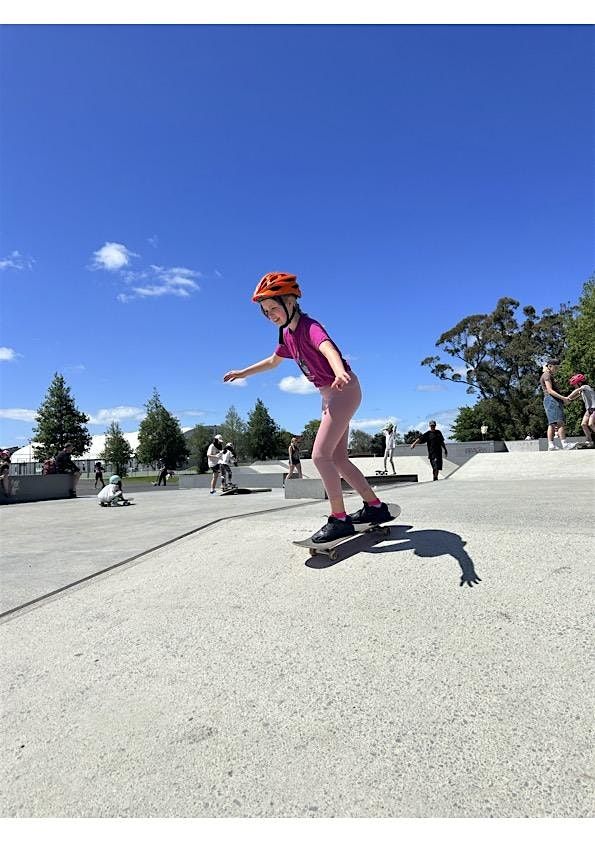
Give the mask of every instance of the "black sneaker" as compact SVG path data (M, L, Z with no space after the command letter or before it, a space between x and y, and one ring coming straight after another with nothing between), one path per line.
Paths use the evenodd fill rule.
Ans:
M387 506L384 502L378 507L371 506L364 502L363 507L356 512L348 516L356 529L358 526L364 528L370 525L387 522L394 519Z
M327 523L318 531L312 535L310 540L314 543L329 543L355 534L355 529L348 515L345 521L336 518L331 515L328 519Z

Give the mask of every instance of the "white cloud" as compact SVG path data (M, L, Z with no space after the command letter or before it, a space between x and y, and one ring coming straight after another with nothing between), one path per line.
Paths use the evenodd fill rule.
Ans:
M12 408L8 409L0 409L0 418L19 421L30 422L34 422L37 415L37 411L33 410L18 408Z
M103 425L111 423L112 421L135 420L140 421L145 417L146 413L144 408L129 406L116 406L118 407L101 409L95 414L90 414L89 424L94 425Z
M8 257L0 258L0 270L8 269L23 270L32 268L35 261L33 258L22 254L17 250L13 250Z
M15 360L17 356L21 356L13 349L8 347L2 346L0 349L0 361L10 361Z
M236 387L245 387L247 384L247 379L245 378L238 378L232 381L227 381L227 385L235 386Z
M152 235L151 237L147 238L147 242L154 248L158 248L159 242L157 235Z
M416 391L423 392L437 392L446 391L446 387L440 384L418 384L416 387Z
M281 379L278 386L281 391L297 394L310 394L318 391L316 387L303 374L299 376L287 376Z
M120 302L125 303L135 298L160 297L166 295L172 295L177 297L188 298L191 293L201 290L195 279L203 276L201 272L184 267L166 267L155 265L151 265L148 270L137 272L124 272L124 278L131 287L131 291L127 293L121 293L116 297ZM138 285L139 280L148 280L149 283Z
M94 252L93 256L94 260L91 267L93 269L102 269L108 271L118 271L129 265L131 258L140 256L130 251L124 244L110 242L106 242L101 248Z
M393 416L386 416L386 417L363 419L352 419L349 426L353 429L370 430L374 432L381 432L384 427L391 421L398 430L400 419Z
M202 417L208 414L204 411L198 410L184 410L179 412L180 416L197 417Z

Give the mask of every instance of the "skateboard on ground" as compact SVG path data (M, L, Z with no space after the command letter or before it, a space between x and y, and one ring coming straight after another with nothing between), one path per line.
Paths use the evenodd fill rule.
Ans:
M114 507L112 508L127 506L132 504L134 497L129 497L120 503L114 503L100 502L100 507Z
M326 543L315 543L309 538L302 541L293 541L294 545L309 549L310 556L323 555L328 556L331 561L337 560L337 548L341 545L350 541L362 534L367 533L371 535L375 538L375 542L378 542L390 535L390 529L394 519L398 518L401 512L401 508L396 504L387 504L389 510L393 518L393 520L382 523L370 524L354 524L355 534Z
M221 492L220 496L225 496L239 494L249 494L254 493L271 491L271 488L256 488L258 489L240 488L234 485L234 487L225 489Z

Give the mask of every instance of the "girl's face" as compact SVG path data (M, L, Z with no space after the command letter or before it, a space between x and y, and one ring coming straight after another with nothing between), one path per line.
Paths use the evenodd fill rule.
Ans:
M281 325L286 321L287 316L283 308L280 303L272 299L265 299L261 304L262 310L267 318L268 318L276 324ZM284 296L283 300L291 313L291 305L294 298L293 296Z

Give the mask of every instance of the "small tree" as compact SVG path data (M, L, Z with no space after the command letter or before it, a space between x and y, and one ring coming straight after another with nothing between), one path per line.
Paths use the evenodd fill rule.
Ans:
M153 464L160 460L169 468L176 468L185 462L189 454L189 450L178 420L163 406L158 391L154 389L153 394L146 404L147 414L141 423L139 429L139 442L136 453L137 460L144 464Z
M257 399L254 409L249 413L247 426L246 437L249 451L252 459L263 460L276 457L279 449L278 434L280 430L261 400Z
M416 429L411 429L405 433L404 440L404 444L409 444L413 443L416 439L422 435L420 431Z
M350 436L349 445L350 450L359 454L372 454L372 436L361 430L357 429L353 429Z
M302 450L306 453L311 454L316 436L321 423L321 419L313 419L306 424L300 438L300 450Z
M81 456L89 449L93 437L89 434L86 424L89 420L88 416L78 410L69 388L61 374L55 373L44 400L37 413L36 420L37 424L31 433L36 442L34 449L34 456L36 460L43 461L56 455L64 446L68 442L73 443L73 456Z
M117 474L121 476L126 476L128 469L128 464L133 454L133 450L131 446L124 436L118 422L113 421L106 430L106 436L104 448L100 456L100 458L114 467Z
M235 449L238 461L245 461L248 456L248 451L246 439L246 422L242 419L233 405L229 409L223 422L218 428L218 432L224 437L224 443L231 442Z
M206 454L207 449L213 438L213 428L199 424L186 434L186 437L190 452L190 463L197 466L197 473L203 473L207 471L208 465Z

